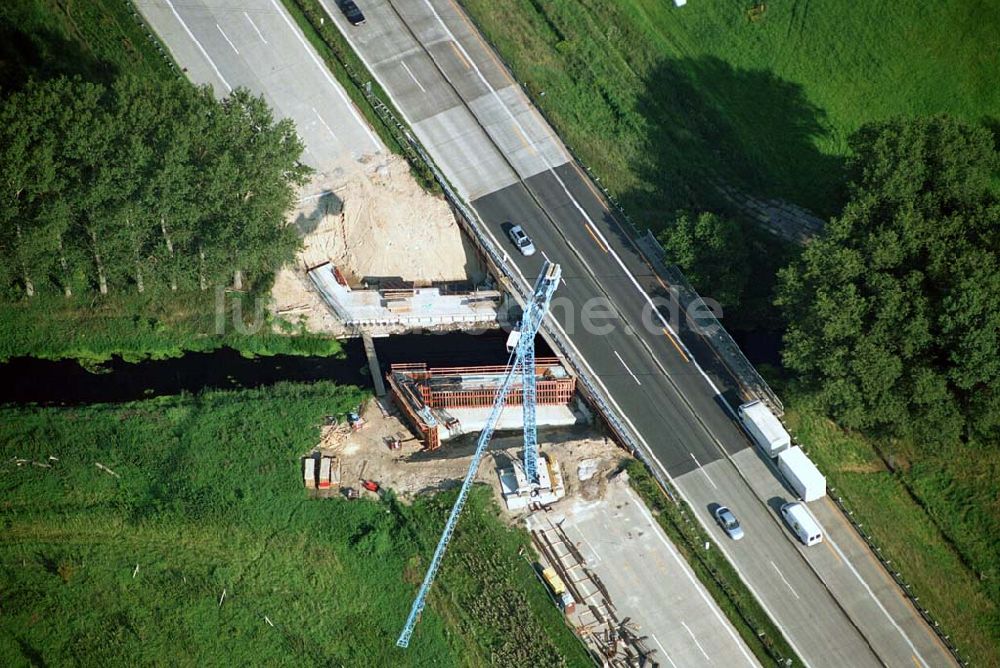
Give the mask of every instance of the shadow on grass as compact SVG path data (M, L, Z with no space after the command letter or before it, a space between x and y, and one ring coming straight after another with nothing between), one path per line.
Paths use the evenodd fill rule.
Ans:
M645 121L646 162L637 168L643 182L652 187L624 193L624 207L656 230L664 218L680 208L719 209L724 204L715 184L726 183L758 196L777 196L826 214L837 205L844 166L841 158L820 154L813 140L825 133L825 112L807 100L800 85L779 78L767 70L739 70L716 57L663 61L646 80L645 91L637 98L636 109Z
M34 30L21 28L17 23L18 19L0 12L0 89L5 95L24 86L29 79L44 80L65 76L80 76L87 80L105 83L113 82L118 69L112 64L98 60L82 48L79 42L66 39L54 32L42 29Z

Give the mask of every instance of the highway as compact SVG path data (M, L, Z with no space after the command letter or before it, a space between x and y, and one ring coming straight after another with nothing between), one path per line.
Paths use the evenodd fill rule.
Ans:
M306 146L304 162L323 175L333 170L338 159L347 153L356 159L386 152L385 148L303 36L279 0L197 0L135 0L136 7L169 48L175 60L194 83L210 85L220 99L240 85L263 96L278 117L292 118Z
M714 368L697 334L650 303L670 299L666 286L624 235L604 201L457 7L448 0L365 0L366 25L351 28L330 1L325 0L329 14L358 51L450 181L479 213L499 247L508 249L519 273L532 280L545 256L563 266L564 283L553 302L553 315L617 409L680 491L806 662L813 666L952 665L950 657L895 588L841 517L822 504L813 509L831 538L821 551L802 549L781 525L768 501L789 493L749 446L725 405L738 396L723 372ZM384 150L277 0L143 0L138 7L194 82L211 84L219 96L240 85L264 96L278 114L294 119L307 147L306 161L323 174L346 152L358 159ZM707 509L715 502L734 508L747 528L747 538L734 544L718 534ZM541 251L533 258L520 257L506 239L503 225L522 223Z
M952 666L951 657L898 591L885 586L886 576L867 549L858 549L859 538L834 515L820 516L828 539L822 548L801 549L777 517L774 500L792 498L766 462L761 461L732 417L730 404L739 398L732 383L710 364L711 358L682 318L672 322L667 311L652 304L669 300L666 284L633 246L605 202L452 0L369 0L362 4L369 21L360 27L350 27L329 0L324 0L328 11L457 190L472 203L499 247L507 248L519 272L530 281L544 257L562 265L564 281L553 304L553 315L613 404L680 491L806 663L816 666ZM714 502L732 506L749 530L746 540L734 544L718 534L708 511ZM522 258L506 239L505 225L522 224L540 251L535 257ZM814 515L830 509L814 504Z

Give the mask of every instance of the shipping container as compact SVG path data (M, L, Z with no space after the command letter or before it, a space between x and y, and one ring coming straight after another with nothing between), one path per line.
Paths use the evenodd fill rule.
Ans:
M312 456L304 458L303 463L303 468L304 484L306 488L311 489L316 487L316 469L315 465L316 461Z
M810 502L825 496L826 490L826 479L802 450L796 446L782 451L778 456L778 467L782 474L803 501Z
M330 488L331 484L330 478L331 466L331 459L328 457L323 457L321 461L318 487L325 489Z
M764 403L758 400L739 406L739 413L740 420L760 449L767 455L773 458L792 444L790 436L781 423Z

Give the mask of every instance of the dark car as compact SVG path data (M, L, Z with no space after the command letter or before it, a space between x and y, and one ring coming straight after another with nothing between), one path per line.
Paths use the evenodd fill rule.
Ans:
M342 12L350 23L355 26L365 23L365 17L363 13L354 1L355 0L338 0L338 4Z

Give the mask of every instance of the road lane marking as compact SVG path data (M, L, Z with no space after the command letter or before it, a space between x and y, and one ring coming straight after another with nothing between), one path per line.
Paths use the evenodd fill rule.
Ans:
M233 43L228 37L223 30L217 22L216 26L218 30L225 40L237 55L239 55L239 51Z
M469 59L464 53L466 51L458 45L455 36L448 31L453 41L449 42L449 44L453 51L464 64L466 70L473 69Z
M400 60L400 63L403 69L407 72L410 77L419 88L422 92L426 93L427 91L404 61Z
M929 668L929 664L924 659L908 636L895 620L885 608L869 586L835 543L827 533L826 540L833 548L842 557L842 561L853 574L865 590L870 598L902 637L920 663L925 668Z
M223 76L216 65L200 42L196 39L194 35L187 25L183 20L170 0L165 0L167 5L186 33L189 36L215 73L226 88L228 92L232 92L232 88Z
M608 248L600 241L591 228L589 224L585 223L585 227L592 238L604 253L608 253Z
M775 564L772 560L770 563L781 579L786 585L795 597L796 599L800 599L799 595L798 595L794 589L787 580L779 568Z
M691 361L681 348L668 329L664 327L663 332L670 341L674 347L684 360L684 361L688 363Z
M718 489L717 485L714 482L708 474L705 468L701 466L694 454L689 452L689 454L695 463L697 468L700 469L706 478L710 483L714 489Z
M269 45L267 41L258 27L246 11L242 12L246 18L249 22L261 40L265 45Z
M337 136L326 122L314 107L311 107L312 111L320 122L326 129L335 140L339 141Z
M690 566L678 554L675 547L664 535L663 530L652 516L642 501L630 489L626 491L634 502L653 532L665 547L705 604L711 610L721 626L726 629L731 639L751 666L759 665L751 657L743 641L737 635L730 622L722 614L714 602L703 589L703 587L690 570ZM792 644L794 650L802 657L802 653ZM762 599L752 591L758 602Z
M837 561L842 564L841 558L833 548L831 544L828 536L828 540L823 541L827 546L831 553L837 560Z
M270 0L275 10L282 18L320 72L347 107L353 117L365 133L373 145L376 153L381 153L381 148L377 139L367 124L361 117L357 109L350 101L337 83L332 77L328 70L321 62L303 37L277 2L277 0Z
M654 633L650 633L650 636L659 648L670 664L673 668L678 668L674 661L670 657L663 645L660 642Z
M631 370L624 361L617 351L613 351L615 355L626 370L630 374L637 384L641 386L641 383L635 374Z
M681 621L681 625L683 626L690 636L707 661L711 661L710 657L704 649L691 630L685 622Z
M519 127L515 127L515 131L517 134L523 146L529 150L533 154L537 154L537 150L532 142L529 141L524 133Z

